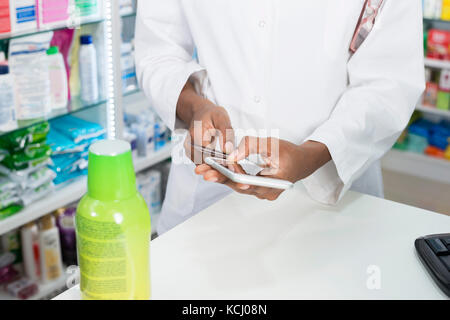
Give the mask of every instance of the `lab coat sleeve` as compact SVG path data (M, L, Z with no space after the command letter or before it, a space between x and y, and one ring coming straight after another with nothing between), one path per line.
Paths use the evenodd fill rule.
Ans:
M323 143L328 147L333 160L303 181L311 197L318 201L328 204L335 204L351 186L373 163L381 158L393 145L406 126L423 91L425 82L424 77L423 40L421 1L399 0L385 0L385 4L378 17L374 28L357 52L349 59L348 67L349 86L339 100L329 119L316 129L311 136L306 139Z
M139 2L137 13L135 45L136 49L136 65L138 80L142 89L156 111L168 127L172 130L183 126L176 116L176 107L181 91L190 78L196 87L202 87L206 79L206 71L193 59L194 43L179 0L144 0Z

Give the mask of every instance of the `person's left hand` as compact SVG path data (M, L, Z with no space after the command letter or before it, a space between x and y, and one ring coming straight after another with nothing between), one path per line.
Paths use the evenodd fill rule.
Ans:
M260 175L278 179L287 180L294 183L309 176L331 159L331 157L326 146L320 142L308 141L299 146L284 140L272 138L245 137L241 142L238 148L229 156L228 160L236 163L252 154L260 154L264 160L266 165ZM221 183L228 186L238 193L253 195L259 198L274 201L282 194L284 190L253 186L236 183L230 180L217 171L205 164L199 166L195 169L196 174L202 175L205 181ZM235 172L246 174L238 164L229 165L229 169Z

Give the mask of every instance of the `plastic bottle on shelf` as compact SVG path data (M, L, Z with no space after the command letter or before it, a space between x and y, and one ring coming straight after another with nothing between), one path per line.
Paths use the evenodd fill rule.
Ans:
M57 46L52 46L47 50L49 71L50 81L51 106L53 110L66 108L68 104L68 80L63 57L59 50Z
M59 279L63 274L61 251L59 232L55 225L54 217L50 214L41 218L40 225L39 244L40 252L41 279L44 284Z
M9 70L9 65L5 64L0 61L0 131L9 131L17 127L15 112L14 82Z
M150 246L151 228L149 211L144 199L138 192L133 164L130 144L124 141L116 140L107 140L91 145L89 153L88 191L78 205L76 217L76 227L78 258L81 274L81 281L80 286L83 299L114 300L148 300L150 296Z
M81 45L79 55L79 62L81 89L81 98L84 103L91 104L97 102L99 99L98 72L97 56L95 47L93 44L93 39L91 35L84 35L80 37L80 43Z
M39 245L39 232L37 224L35 222L31 222L22 227L21 232L22 253L24 264L25 274L27 278L34 281L39 280L40 276L40 268Z
M126 93L137 89L138 88L136 72L135 63L132 44L128 42L129 43L121 43L121 64L122 76L123 92Z

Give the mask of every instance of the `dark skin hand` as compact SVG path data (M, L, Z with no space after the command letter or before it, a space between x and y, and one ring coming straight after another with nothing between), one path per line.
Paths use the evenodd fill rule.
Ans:
M186 154L197 166L194 173L202 176L206 181L224 184L239 193L256 196L260 199L275 200L282 194L283 190L245 185L233 182L203 162L202 156L195 152L190 146L190 142L207 147L214 144L218 138L222 149L229 154L228 161L235 163L229 165L229 169L238 173L245 173L237 162L253 154L260 154L265 162L264 170L259 174L268 177L290 181L294 183L308 177L332 159L328 149L323 143L312 141L307 141L299 146L287 141L274 138L245 137L234 151L234 135L229 116L226 110L222 107L217 106L210 101L199 96L190 82L188 82L181 93L177 106L177 116L188 125L190 134L186 140L185 145ZM196 121L201 121L201 126L194 130Z

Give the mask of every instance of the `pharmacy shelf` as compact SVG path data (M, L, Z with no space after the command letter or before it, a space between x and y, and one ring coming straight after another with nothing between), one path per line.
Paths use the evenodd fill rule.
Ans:
M446 110L441 110L434 107L430 107L426 106L418 105L416 108L417 111L420 111L426 113L440 116L448 118L450 118L450 111Z
M450 23L450 21L446 20L437 19L427 18L423 18L424 22L429 23L447 24L449 24Z
M425 61L425 66L430 68L441 69L450 69L450 61L441 60L435 59L426 58Z
M67 288L66 279L67 281L67 277L64 273L64 275L58 279L47 284L39 284L38 286L39 288L38 293L26 300L41 300L55 293L57 293L65 288ZM0 300L19 300L19 299L12 296L7 292L3 290L0 290Z
M48 114L44 117L36 119L30 120L18 120L16 126L8 131L4 131L0 132L0 136L5 135L11 132L29 127L42 122L48 121L62 117L71 114L78 113L78 112L96 108L102 108L106 106L106 100L100 100L91 104L87 104L82 102L79 97L77 97L72 99L67 107L68 108L63 108L55 110Z
M421 178L447 184L450 184L450 161L445 160L405 151L401 151L393 149L385 155L385 156L382 160L382 165L383 169Z
M78 28L85 25L94 24L100 23L104 21L103 17L93 17L89 18L85 18L80 21L73 20L65 21L47 28L42 26L40 29L28 30L17 32L4 33L0 34L0 40L4 40L23 37L31 35L36 34L63 29L70 28Z
M0 222L0 235L17 228L27 223L35 220L47 214L67 205L79 200L87 191L87 177L83 177L73 182L56 190L52 194L41 200L34 203L18 213L1 221ZM167 146L145 158L135 158L134 163L136 172L139 172L170 158L173 145L169 144Z

